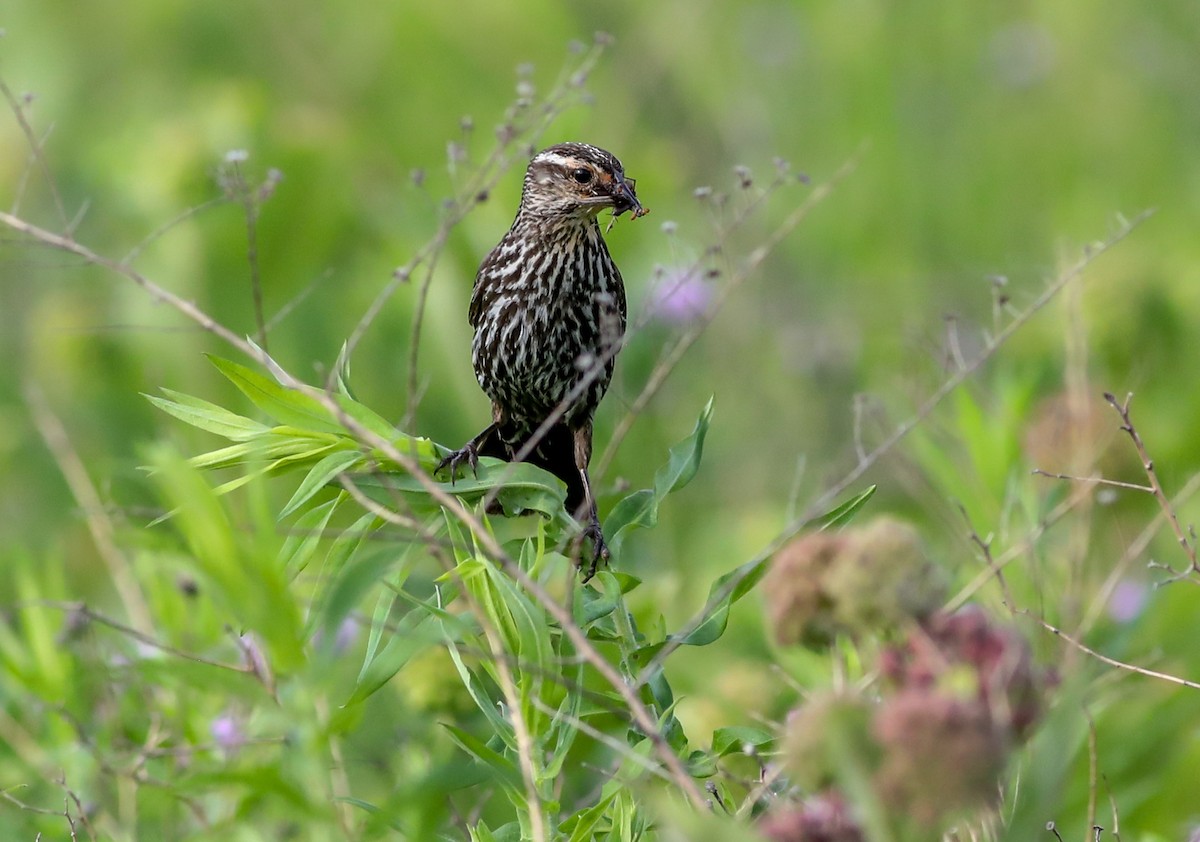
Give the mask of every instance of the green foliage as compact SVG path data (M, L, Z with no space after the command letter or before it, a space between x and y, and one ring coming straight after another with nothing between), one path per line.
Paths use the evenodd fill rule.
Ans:
M1049 712L1012 761L996 816L960 831L969 838L1072 838L1118 817L1124 839L1177 838L1193 822L1194 689L1200 657L1189 635L1200 597L1185 583L1154 587L1187 567L1200 408L1189 370L1200 320L1195 201L1195 14L1187 0L1145 4L742 3L286 5L266 0L235 16L218 4L13 2L6 10L1 69L14 119L0 120L0 207L85 251L52 251L9 226L0 240L0 536L0 838L515 839L534 836L536 808L549 838L722 840L778 831L806 797L779 768L779 731L801 699L847 685L878 692L879 635L814 649L771 645L759 597L776 552L800 526L833 537L862 506L910 521L947 574L951 608L977 602L1024 635L1063 678ZM584 588L573 582L562 484L534 468L487 462L452 485L424 477L451 444L477 431L488 411L469 373L466 297L477 263L512 218L526 145L592 139L620 154L653 216L607 234L628 286L631 330L598 422L594 480L617 559ZM640 703L714 809L697 809L641 722L525 579L549 593ZM894 833L849 728L835 766L874 838ZM1102 391L1135 392L1134 418L1184 535L1182 546L1156 498L1132 488L1148 478ZM1157 214L1031 312L1047 281L1146 206ZM772 233L852 155L855 171L787 238ZM270 355L321 388L205 355L261 360ZM138 284L146 280L203 312L202 328ZM693 411L715 393L721 414L678 444ZM565 51L564 44L610 30L617 44ZM447 515L446 494L483 528Z
M615 728L626 703L614 688L599 688L575 642L541 603L480 545L479 536L433 498L426 485L376 447L363 446L316 398L216 358L215 366L276 425L263 424L205 401L173 391L149 400L179 420L237 443L183 460L164 451L155 453L151 472L172 507L169 519L194 549L200 571L229 602L220 605L245 633L261 634L271 672L286 671L277 692L288 693L306 659L313 659L361 604L375 602L358 679L343 692L347 712L367 703L424 653L445 653L477 712L473 727L443 721L444 733L475 765L462 783L471 800L486 804L492 791L503 794L513 812L495 831L482 821L468 827L472 839L528 838L535 825L558 827L553 838L635 840L650 828L643 801L633 795L658 766L649 735L636 727ZM671 750L686 759L690 776L715 776L724 758L773 750L771 732L745 726L717 728L705 749L693 747L675 713L676 699L663 667L672 647L711 645L725 633L730 609L759 582L767 560L761 559L718 577L701 616L689 629L645 635L637 631L625 602L642 584L633 576L604 570L587 587L575 589L574 621L589 640L617 646L624 680L642 685L639 696ZM484 460L478 477L433 485L476 507L484 528L503 535L508 519L535 517L535 529L510 531L511 562L539 581L563 575L560 551L578 530L565 511L562 483L534 466ZM231 546L232 529L219 498L287 469L302 473L279 518L295 517L295 528L262 570ZM650 490L632 492L616 505L609 521L618 563L626 530L657 525L661 503L696 477L712 415L710 398L690 435L671 449ZM445 448L398 432L344 392L338 395L338 410L430 471ZM299 615L280 615L280 606L296 605L285 589L323 552L321 578L311 597L307 628L317 647L306 657ZM563 790L563 770L587 757L594 764L607 755L621 770L594 801L584 798L589 778L575 778ZM413 577L439 542L449 542L450 555L432 554L446 566L426 597L413 587ZM347 796L346 802L390 827L404 828L404 817L371 800ZM844 523L871 496L872 488L821 518L828 525ZM349 490L358 488L375 507L337 531L330 525L360 505ZM243 474L210 490L197 479L200 470L242 470ZM398 516L422 526L400 542L388 534ZM483 513L489 496L501 504L506 516L499 521Z

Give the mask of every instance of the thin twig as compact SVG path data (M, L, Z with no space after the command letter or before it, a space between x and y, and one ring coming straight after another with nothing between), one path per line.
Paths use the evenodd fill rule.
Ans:
M1027 616L1047 630L1080 651L1104 663L1119 669L1136 673L1144 676L1161 680L1192 689L1200 690L1200 683L1169 674L1138 666L1117 660L1098 652L1072 637L1057 627L1025 610L1016 612Z
M1119 819L1119 811L1111 788L1108 783L1107 776L1102 775L1102 780L1105 787L1109 802L1113 825L1111 832L1116 842L1120 842Z
M59 418L54 414L40 390L32 384L26 384L25 399L36 427L65 480L82 512L96 550L106 567L127 614L139 634L148 634L154 629L151 614L127 558L118 546L114 536L114 529L94 484Z
M1084 713L1088 723L1088 790L1087 823L1088 827L1094 827L1096 823L1096 806L1098 763L1097 733L1095 723L1089 711L1085 708ZM1092 842L1091 838L1085 837L1084 842Z
M897 427L844 477L820 495L810 507L810 512L820 512L842 495L868 471L881 456L888 452L939 406L941 402L995 355L1006 341L1047 305L1067 285L1082 274L1093 262L1127 237L1135 228L1152 215L1153 210L1147 210L1128 220L1120 218L1118 230L1105 240L1088 247L1079 259L1050 282L1031 304L1017 314L991 339L978 356L963 368L957 370L919 406L916 412ZM790 527L786 531L795 534L795 530Z
M99 254L71 238L57 234L28 222L12 214L0 210L0 223L53 248L76 255L88 263L108 269L127 278L143 289L155 300L169 305L207 331L217 336L253 360L262 363L265 357L242 337L210 317L193 302L188 301L154 283L141 273L128 264Z
M991 551L991 536L986 541L980 536L971 522L970 517L964 505L960 501L958 508L968 528L970 540L979 548L987 568L996 579L1001 588L1003 605L1011 612L1015 612L1016 606L1002 569L996 562Z
M1162 486L1153 461L1150 457L1140 435L1133 424L1129 408L1133 394L1128 394L1123 403L1118 401L1112 393L1105 392L1103 397L1119 414L1123 423L1121 429L1128 434L1134 446L1150 484L1150 489L1172 529L1179 544L1183 549L1188 561L1188 568L1178 574L1174 574L1172 580L1184 579L1194 573L1200 573L1200 566L1197 562L1197 551L1194 541L1190 540L1181 525L1175 511Z
M597 465L596 474L601 477L608 468L620 444L631 429L634 422L661 388L687 351L692 347L715 318L731 294L758 271L767 258L807 217L818 205L832 194L837 186L855 170L862 154L861 150L839 167L829 179L813 188L808 195L758 247L752 250L747 258L736 270L695 323L677 339L673 347L655 367L644 386L616 427Z
M222 178L226 190L242 205L246 231L246 256L250 273L250 283L256 329L256 342L264 351L268 351L266 322L264 312L258 245L257 227L261 197L270 195L269 181L260 189L253 189L247 180L241 166L245 152L230 152L226 160L231 176Z
M32 157L36 162L45 179L60 221L66 231L73 230L51 169L46 158L42 142L37 136L27 117L22 99L17 97L2 79L0 79L0 93L8 103L26 139ZM30 100L26 99L25 104Z
M98 612L81 602L67 602L51 600L38 600L35 604L57 609L120 632L149 647L192 662L241 674L248 674L253 671L247 666L230 664L217 661L183 650L155 638L151 635L129 626Z
M1074 632L1076 636L1083 637L1094 625L1103 609L1108 603L1117 585L1121 580L1134 560L1140 557L1160 530L1165 515L1160 508L1155 516L1126 547L1092 601L1090 607ZM1185 485L1172 499L1172 507L1176 509L1192 497L1200 488L1200 472L1193 475ZM1165 582L1156 582L1156 587L1168 584ZM1149 565L1154 568L1154 562Z
M1149 486L1097 477L1086 477L1048 472L1041 469L1032 469L1031 474L1049 478L1102 485L1112 487L1139 491L1153 494L1153 488Z
M265 329L268 333L285 320L298 305L308 298L317 287L331 276L332 272L326 271L322 276L315 279L294 295L280 307L266 322Z
M288 373L258 348L213 319L193 303L184 300L154 283L130 266L100 255L86 247L0 211L0 222L55 248L78 255L88 262L108 269L129 279L159 301L164 302L260 364L268 365L284 387L306 391L364 446L377 449L386 458L413 476L434 501L442 506L475 536L483 550L543 606L579 651L624 701L634 722L650 741L674 780L697 808L704 809L705 799L679 758L664 738L655 719L635 691L600 653L574 621L570 613L511 559L479 519L456 497L449 493L425 471L416 459L398 449L393 442L375 434L350 417L329 391L312 389Z
M184 222L204 211L228 201L224 195L214 197L199 204L189 207L156 229L131 248L119 262L130 265L151 245L156 241Z
M1035 525L1023 539L995 558L995 569L1002 570L1010 563L1032 548L1051 526L1056 524L1086 500L1092 493L1090 488L1078 485L1071 494ZM979 572L974 579L948 600L943 610L947 612L953 612L965 604L995 575L991 567Z
M534 765L537 748L522 711L523 705L507 659L502 637L488 617L486 612L460 577L456 567L446 558L447 571L460 583L460 595L480 625L492 655L492 662L495 668L495 676L508 708L508 717L516 744L516 751L525 789L524 806L528 813L532 838L537 842L544 842L547 838L545 810L537 785L538 774Z
M1146 211L1130 220L1119 218L1120 227L1109 238L1086 249L1080 259L1057 276L1029 306L1014 317L967 367L954 373L920 405L915 413L903 422L844 477L819 496L806 512L786 525L752 561L766 561L795 535L818 518L882 457L900 442L953 392L998 351L1000 347L1070 282L1081 275L1096 259L1127 237L1135 227L1150 216L1153 211ZM642 670L637 686L655 674L667 657L678 648L690 633L707 622L711 611L723 602L741 583L740 577L733 577L706 601L704 607L685 624L682 630L672 636ZM990 569L980 574L984 583L995 573Z

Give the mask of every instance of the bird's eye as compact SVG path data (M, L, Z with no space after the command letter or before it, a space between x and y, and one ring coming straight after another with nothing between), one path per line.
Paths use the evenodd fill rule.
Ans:
M588 184L593 179L593 174L590 169L583 167L573 169L572 174L573 179L581 184Z

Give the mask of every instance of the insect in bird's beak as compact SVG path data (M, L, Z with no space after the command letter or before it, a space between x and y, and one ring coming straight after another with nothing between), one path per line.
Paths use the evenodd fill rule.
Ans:
M613 199L613 212L614 218L627 211L631 212L631 218L636 219L649 213L649 209L642 206L635 194L636 180L618 175L614 178Z

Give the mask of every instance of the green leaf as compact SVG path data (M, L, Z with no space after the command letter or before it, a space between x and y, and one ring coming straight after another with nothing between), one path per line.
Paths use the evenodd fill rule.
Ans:
M303 505L339 475L364 459L360 451L352 450L336 450L318 461L310 470L280 514L278 519L283 519Z
M359 604L370 589L378 584L388 571L400 566L399 579L403 579L406 574L413 543L398 545L385 543L372 545L367 551L358 553L353 563L346 566L329 590L322 609L322 624L331 639L343 621Z
M702 623L691 631L681 636L673 635L668 639L685 645L700 646L711 644L722 636L727 626L729 612L732 606L750 591L766 573L769 557L750 561L719 577L710 588L706 609L707 615Z
M509 463L487 457L480 459L478 477L469 474L454 481L436 483L441 489L467 502L475 502L496 488L496 498L509 517L528 512L540 513L564 525L571 521L564 507L566 497L565 484L551 473L529 463ZM394 505L396 492L428 498L429 493L417 478L407 474L378 472L356 478L356 484L373 500L389 506Z
M710 397L699 417L692 433L687 437L670 449L668 463L655 474L655 493L660 499L670 493L685 487L696 475L702 455L704 441L712 416L714 399Z
M812 520L820 524L819 528L823 530L842 526L849 522L853 517L875 493L877 486L871 485L857 496Z
M284 387L273 380L239 364L210 355L209 359L220 372L227 378L261 410L278 423L298 429L345 435L345 430L315 398L301 391Z
M689 632L673 634L667 640L677 645L705 646L718 640L725 632L731 607L755 587L765 574L772 556L766 555L743 564L715 580L710 587L708 599L705 606L703 621ZM814 520L824 529L842 525L849 521L874 494L876 486L872 485L853 498ZM633 653L639 663L646 664L663 645L656 644L638 650Z
M338 797L333 800L354 806L365 811L384 823L393 830L401 832L405 830L404 826L395 819L391 817L390 812L386 811L371 803L361 799L345 796L347 797Z
M260 422L236 414L204 400L165 388L161 390L168 398L163 398L151 395L143 395L155 406L182 421L193 426L216 434L234 441L247 441L265 433L269 428Z
M316 461L339 444L339 440L329 436L315 437L309 434L294 434L291 428L275 427L253 440L232 445L192 457L189 461L194 467L204 470L214 470L251 464L262 465L264 471L276 471L285 466L294 466L305 461Z
M599 619L609 616L620 604L620 592L618 582L604 570L592 580L593 587L575 588L575 621L583 630Z
M584 693L569 688L563 693L563 697L550 724L549 732L553 741L553 747L539 774L540 781L552 782L558 779L571 748L576 738L581 732L579 727L584 697ZM573 677L568 678L564 674L564 679L573 681L575 687L584 688L585 674L583 660L577 658L578 662ZM574 650L565 634L559 637L568 653L573 654ZM570 657L564 658L560 652L560 663L566 663Z
M594 832L614 798L622 790L616 786L606 786L599 801L591 807L576 813L564 822L560 828L560 832L570 832L568 842L591 842L594 838Z
M330 519L337 507L348 495L344 492L332 500L315 507L302 515L294 524L279 554L280 566L293 577L304 570L324 535Z
M717 757L723 757L729 754L745 752L746 747L750 747L759 753L771 750L775 742L775 736L770 732L762 729L745 726L732 726L719 728L714 730L712 740L712 752Z
M464 662L458 647L452 639L447 639L446 647L459 674L461 682L478 708L484 715L490 725L495 737L514 750L518 750L511 723L498 712L500 699L494 698L490 695L485 684Z
M449 723L442 723L456 744L465 751L497 773L499 783L515 794L523 793L522 780L521 775L515 763L487 746L483 741L468 732Z
M442 639L441 633L432 622L433 615L414 609L404 616L398 623L384 647L376 656L365 663L359 675L355 689L345 704L349 705L363 701L375 692L400 671L410 659Z
M627 533L636 528L651 528L657 524L659 506L666 495L687 485L696 475L702 454L704 441L713 411L713 399L710 398L701 413L692 433L670 449L667 463L656 472L653 489L643 489L634 492L619 501L606 519L606 525L612 536L608 543L612 552L617 555Z
M337 394L335 399L346 415L358 423L366 430L388 441L393 441L399 434L395 427L381 416L364 405L354 400L347 394ZM412 453L416 456L425 455L432 458L435 454L431 446L427 454ZM427 438L417 440L428 442Z

